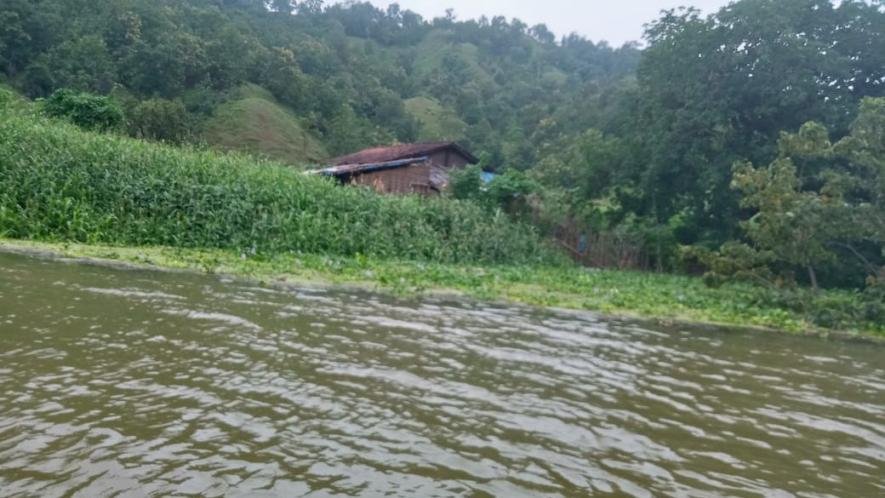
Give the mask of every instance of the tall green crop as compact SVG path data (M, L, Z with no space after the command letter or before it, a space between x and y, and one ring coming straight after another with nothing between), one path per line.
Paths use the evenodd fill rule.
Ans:
M120 137L87 132L70 125L8 110L0 110L0 235L15 238L125 245L158 245L197 248L216 248L268 254L295 251L320 254L357 255L424 261L504 263L533 262L553 259L552 252L529 226L513 223L503 215L491 216L469 203L440 199L381 196L365 189L343 188L328 179L308 176L287 167L242 156L151 144Z

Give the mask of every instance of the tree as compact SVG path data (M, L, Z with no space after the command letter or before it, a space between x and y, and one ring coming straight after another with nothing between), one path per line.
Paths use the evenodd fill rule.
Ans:
M270 5L272 9L278 13L287 15L291 15L295 11L296 7L295 3L291 0L271 0Z
M857 262L871 283L881 276L885 259L885 119L885 98L863 100L857 120L851 127L851 134L836 143L831 143L827 129L818 123L806 123L797 134L783 133L779 142L779 157L766 168L754 168L748 163L738 163L735 168L733 186L742 194L741 206L756 213L742 224L747 236L757 250L769 253L774 264L804 268L813 289L819 286L817 269L821 266L836 266L844 273L847 268L844 259L851 258Z
M556 153L547 155L532 171L532 175L546 186L556 189L564 194L562 201L567 204L569 218L585 222L597 217L598 200L611 197L615 188L628 186L619 177L624 155L623 145L619 139L606 136L598 130L590 129L578 137L555 142L551 147L556 149ZM617 218L607 220L613 223L619 221ZM614 213L607 209L607 215Z
M517 218L526 218L530 216L533 209L531 201L532 196L538 192L540 188L536 182L523 172L512 169L507 169L502 173L495 176L488 184L486 191L486 196L491 205L501 209L508 214Z
M757 246L773 253L775 260L806 269L812 286L815 290L819 285L815 267L821 264L834 262L835 256L828 244L833 239L839 220L832 208L829 199L817 192L802 191L794 162L788 158L779 158L767 168L755 169L748 163L741 163L735 168L734 185L742 194L741 207L758 209L758 213L742 224L748 236Z
M555 35L549 29L545 24L538 24L529 29L529 33L532 37L541 43L547 45L554 45L556 41Z
M43 98L49 96L56 86L52 71L45 61L35 61L25 69L22 79L22 89L25 95L32 98Z
M484 155L479 165L473 165L451 174L448 190L455 199L472 201L491 211L500 210L515 218L526 217L532 213L531 197L541 190L538 183L520 171L509 169L487 181L483 177L483 170L488 167L489 155Z
M123 64L123 71L129 86L141 94L150 96L157 95L168 97L178 96L186 89L206 82L209 78L208 74L209 59L203 40L195 36L182 32L164 32L155 40L143 39L134 44L133 49Z
M846 246L851 253L861 259L868 272L868 285L870 289L878 289L878 293L885 296L885 98L867 98L862 101L859 114L852 126L850 135L832 147L835 154L845 158L853 168L847 172L829 174L827 188L848 201L852 207L849 223L845 228L850 232L856 232L862 242L879 248L879 268L862 255L859 251L850 245Z
M701 230L698 239L683 242L719 242L733 237L739 213L737 195L729 188L732 164L739 159L766 164L777 154L777 137L780 130L794 130L807 121L819 121L841 137L846 131L861 97L885 95L885 37L881 36L885 13L880 7L860 0L849 0L836 4L828 0L741 0L706 18L694 9L668 11L646 28L647 45L638 73L639 92L634 127L641 156L635 161L634 177L641 183L646 199L644 210L661 219L687 209Z
M8 73L14 73L21 57L27 46L30 41L30 36L23 28L20 14L14 11L5 9L0 12L0 66Z
M318 15L322 13L324 6L324 0L302 0L297 7L299 14L314 15Z
M112 57L104 40L99 35L88 35L77 39L66 41L49 51L45 56L38 59L38 63L52 69L52 78L56 85L81 91L106 94L110 92L117 80L116 68Z
M296 110L303 110L308 106L307 97L307 83L304 75L297 64L294 50L286 48L276 48L269 53L268 60L264 65L261 76L266 88L272 92L278 99Z

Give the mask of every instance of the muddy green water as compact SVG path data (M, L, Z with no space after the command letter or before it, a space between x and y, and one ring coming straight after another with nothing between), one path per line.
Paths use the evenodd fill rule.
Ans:
M438 300L415 302L356 292L265 288L251 283L208 276L117 270L0 254L0 496L56 497L165 496L403 496L436 497L461 496L670 496L885 497L885 347L804 338L727 332L706 334L655 330L586 313L548 312Z

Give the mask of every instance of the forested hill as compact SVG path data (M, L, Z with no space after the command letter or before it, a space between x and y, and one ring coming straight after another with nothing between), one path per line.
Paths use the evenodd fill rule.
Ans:
M286 161L309 161L375 144L446 139L461 141L476 151L489 153L496 163L528 168L536 158L540 143L554 135L601 125L602 110L593 102L634 74L640 51L632 45L617 49L572 35L559 41L547 28L499 18L459 22L450 17L428 20L394 5L385 12L363 2L324 7L321 1L290 2L247 0L4 0L0 13L0 66L11 83L32 98L47 96L59 87L115 96L127 104L129 117L137 121L139 103L151 98L183 103L189 118L188 126L173 128L227 148L253 149ZM133 132L153 138L178 139L141 123L133 123Z

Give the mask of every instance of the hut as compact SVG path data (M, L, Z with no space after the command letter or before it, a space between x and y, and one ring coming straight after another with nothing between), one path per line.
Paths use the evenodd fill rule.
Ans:
M327 168L314 171L311 173L334 177L345 184L369 186L382 193L393 194L414 194L435 195L439 193L448 185L451 172L479 162L477 158L465 149L454 142L440 142L421 144L407 144L367 149L356 153L329 160Z

